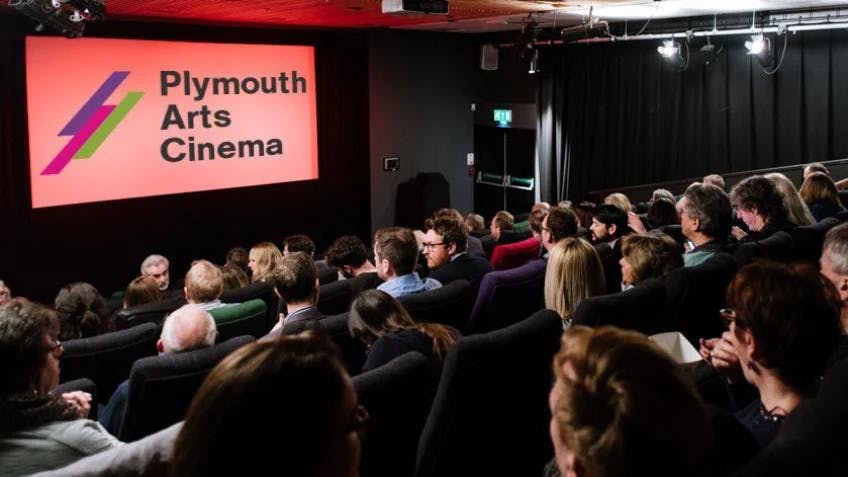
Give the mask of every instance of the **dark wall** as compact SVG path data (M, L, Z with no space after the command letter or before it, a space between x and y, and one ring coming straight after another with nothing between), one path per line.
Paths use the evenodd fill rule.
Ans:
M32 32L32 23L23 17L0 15L0 134L0 277L10 283L14 293L51 303L59 286L74 280L90 281L105 294L124 287L137 274L140 263L148 253L160 253L172 259L172 279L182 276L192 260L203 257L221 264L229 247L237 245L250 246L265 239L279 243L285 234L308 232L322 248L337 236L349 232L365 238L370 234L368 151L368 38L362 33L310 32L244 29L190 25L140 23L136 24L103 23L89 25L86 36L226 42L315 45L319 135L319 179L313 181L31 210L28 177L23 38ZM73 41L68 41L68 54L73 54ZM56 94L61 94L63 85L59 79ZM80 58L80 68L85 68L85 58Z

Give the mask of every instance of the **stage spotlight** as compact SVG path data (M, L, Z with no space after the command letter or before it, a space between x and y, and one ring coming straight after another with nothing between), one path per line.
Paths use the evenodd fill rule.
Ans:
M677 43L673 40L664 40L662 45L657 48L658 53L665 58L669 59L674 57L678 55L679 51L679 47Z
M539 53L538 49L534 49L530 55L529 68L528 73L532 75L537 73L541 71L539 67Z
M757 35L752 35L750 41L746 41L744 45L748 51L747 54L750 55L760 55L765 52L769 49L769 40L765 38L761 33Z

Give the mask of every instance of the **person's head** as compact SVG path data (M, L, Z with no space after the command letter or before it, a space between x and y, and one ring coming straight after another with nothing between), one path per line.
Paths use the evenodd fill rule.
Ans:
M592 245L581 239L570 237L558 242L551 250L546 269L544 293L546 308L556 311L560 315L564 322L570 322L580 301L593 296L603 294L605 289L604 272L598 253Z
M244 270L239 266L232 264L228 264L220 267L224 290L241 288L249 285L250 280Z
M382 337L390 334L406 330L418 330L432 339L433 354L442 360L455 340L451 333L442 325L431 323L417 323L398 300L383 291L372 289L361 292L354 300L351 305L348 326L351 335L369 346Z
M185 293L188 303L196 303L200 304L215 301L220 297L224 289L223 278L221 271L217 266L206 260L195 260L188 271L185 278Z
M164 256L156 254L152 254L145 258L142 263L140 269L142 275L149 276L156 281L161 291L167 290L169 285L169 260Z
M659 199L652 202L647 213L647 221L649 229L654 229L668 225L679 224L679 217L674 202L666 199Z
M150 303L161 301L161 292L155 280L151 277L142 275L132 280L127 287L124 293L123 302L123 307L128 308Z
M434 270L439 268L449 262L454 255L466 251L467 245L467 234L464 224L454 219L440 218L433 221L433 227L426 232L423 244L423 254L426 259L429 269Z
M848 305L848 224L841 224L828 231L825 238L819 263L821 272L835 287L843 303L843 307Z
M548 398L551 414L550 433L555 451L556 462L562 476L620 477L643 473L658 477L706 475L711 451L712 433L707 413L696 391L668 354L640 333L608 327L594 329L575 325L563 335L561 349L554 357L553 367L556 380Z
M251 248L249 255L248 266L252 272L251 276L252 282L265 281L266 277L270 271L277 267L283 256L277 246L270 242L262 242Z
M12 296L11 291L7 284L2 280L0 280L0 305L1 305L11 300Z
M364 244L358 237L348 235L337 238L330 246L325 254L326 262L330 265L337 267L347 279L354 276L355 270L363 266L368 261L368 252Z
M550 208L545 209L533 207L535 208L532 210L528 219L529 228L533 236L541 241L543 232L543 222L550 209Z
M26 393L32 394L33 390L40 394L46 394L59 384L59 365L63 350L59 337L59 323L55 312L45 307L21 298L14 298L0 307L0 397Z
M295 252L305 252L308 256L313 257L316 249L315 243L307 236L302 234L287 236L283 240L283 255Z
M160 337L157 343L157 348L160 353L179 353L196 349L214 346L217 336L217 328L213 317L198 304L188 304L174 311L165 318Z
M565 209L558 207L553 207L544 218L541 225L541 240L543 245L548 252L560 241L567 237L575 236L578 227L576 214L570 209Z
M592 236L594 242L608 242L618 238L629 232L627 213L622 209L614 205L606 204L602 204L596 208L591 222L590 229Z
M620 261L622 272L622 283L629 285L634 285L648 278L661 278L673 270L683 265L682 248L674 239L664 234L651 235L647 234L642 235L632 234L622 239L622 257Z
M604 204L613 205L624 211L626 213L630 212L633 208L631 203L629 199L625 194L616 192L608 195L604 200Z
M688 238L696 242L715 240L724 241L729 235L732 227L733 213L729 197L723 190L715 186L699 184L688 188L677 206L680 213L681 232Z
M816 222L810 212L808 207L803 201L794 185L784 174L774 172L766 174L765 177L773 181L782 199L783 205L787 212L787 219L792 223L796 225L809 225Z
M839 197L839 193L832 179L828 175L818 172L816 172L809 175L805 178L800 190L800 197L805 203L810 204L817 202L823 202L830 203L834 205L841 206L841 202Z
M674 196L669 190L665 189L655 189L652 193L651 201L649 202L653 203L659 200L665 200L673 203L676 201Z
M315 264L311 257L304 252L293 252L283 257L277 268L270 272L269 277L273 284L276 291L287 304L298 304L302 303L313 304L317 303L318 298L319 280Z
M490 231L492 235L496 240L500 238L501 233L505 230L511 230L514 225L514 216L506 210L500 210L493 217L490 224Z
M712 185L724 191L726 186L724 178L718 174L709 174L703 178L703 185Z
M591 226L597 205L591 202L582 202L575 205L572 208L578 219L578 226L588 230Z
M60 324L60 339L65 340L95 336L111 330L111 323L109 319L109 312L106 301L92 284L81 282L75 282L60 289L54 301Z
M474 232L481 231L485 229L485 220L481 215L473 213L468 213L465 218L465 223L469 230L469 231Z
M227 265L240 268L245 274L249 274L250 270L248 266L249 258L249 251L243 247L238 246L231 249L227 253L225 265Z
M803 173L803 178L806 179L810 174L817 173L822 173L830 177L830 173L825 165L819 162L814 162L809 164L804 168Z
M443 208L438 210L434 213L432 218L433 220L442 219L452 219L464 224L464 219L461 213L457 209L451 208Z
M722 311L722 316L729 322L731 339L746 379L754 385L761 385L764 372L772 374L785 385L803 395L811 394L829 356L836 345L840 333L839 322L839 304L835 302L835 293L828 293L819 275L806 269L794 269L786 265L765 261L758 261L742 268L731 281L727 291L728 309Z
M374 242L374 249L375 263L380 279L387 280L395 277L412 273L417 265L418 253L418 243L413 233L410 229L398 227L389 227L380 229L375 233Z
M772 180L760 175L747 178L732 188L730 195L731 201L736 208L738 217L753 231L759 231L767 224L774 221L782 221L787 219L787 211L783 203L783 198Z
M307 333L293 336L284 336L275 341L248 344L231 353L212 370L198 390L187 412L184 425L176 440L172 467L173 475L265 475L270 468L282 475L309 477L352 477L358 475L361 444L358 432L367 422L367 412L360 406L351 380L344 369L338 349L327 337ZM258 424L275 434L272 439L255 431ZM285 458L279 458L284 450Z

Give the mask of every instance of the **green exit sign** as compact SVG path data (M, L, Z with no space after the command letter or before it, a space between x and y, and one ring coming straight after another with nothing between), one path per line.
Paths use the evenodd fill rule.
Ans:
M502 125L509 125L512 121L512 111L508 109L493 109L493 115L494 121Z

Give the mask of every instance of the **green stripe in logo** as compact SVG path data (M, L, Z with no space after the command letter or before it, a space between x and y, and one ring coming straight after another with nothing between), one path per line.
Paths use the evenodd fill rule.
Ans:
M144 94L143 92L129 92L125 97L115 108L112 112L73 157L75 159L85 159L90 158L121 121L136 104Z

